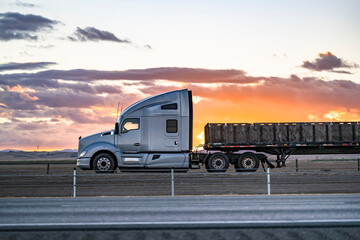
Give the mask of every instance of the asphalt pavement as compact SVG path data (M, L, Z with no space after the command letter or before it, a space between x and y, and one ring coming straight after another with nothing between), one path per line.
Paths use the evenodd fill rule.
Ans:
M265 196L208 196L186 197L131 197L109 198L56 198L0 199L0 238L33 239L30 237L62 238L69 239L73 237L91 239L108 239L114 236L120 236L132 239L166 239L170 238L181 239L233 239L276 239L285 237L292 239L322 238L329 239L358 239L360 235L360 195L356 194L348 195L287 195Z

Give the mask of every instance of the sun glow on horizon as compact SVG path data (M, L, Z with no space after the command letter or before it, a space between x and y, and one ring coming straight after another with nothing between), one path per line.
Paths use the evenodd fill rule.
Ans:
M332 120L340 121L344 121L344 117L347 113L345 112L331 111L327 113L322 117Z
M193 96L192 99L193 103L195 104L199 103L202 99L203 101L203 98L199 96Z

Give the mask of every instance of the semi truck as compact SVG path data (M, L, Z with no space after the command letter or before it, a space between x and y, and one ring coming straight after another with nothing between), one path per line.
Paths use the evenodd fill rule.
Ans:
M277 167L285 166L285 162L290 155L321 154L360 154L360 122L300 122L278 123L207 123L204 130L205 136L204 151L193 151L193 114L192 91L183 89L150 97L135 103L123 111L117 120L113 129L85 137L79 137L77 166L84 170L93 170L97 173L113 173L118 169L122 171L157 171L174 169L176 171L187 171L191 169L199 169L200 165L204 165L208 172L225 172L232 163L238 172L254 172L261 166L275 167L268 160L268 155L277 155L276 162Z

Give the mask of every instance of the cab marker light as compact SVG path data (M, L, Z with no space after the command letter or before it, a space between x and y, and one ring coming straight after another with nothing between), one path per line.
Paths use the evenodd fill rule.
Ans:
M82 153L78 156L80 157L84 157L87 153L87 151L85 151L81 152Z

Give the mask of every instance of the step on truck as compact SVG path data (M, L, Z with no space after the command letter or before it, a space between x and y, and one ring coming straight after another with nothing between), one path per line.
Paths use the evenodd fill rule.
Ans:
M167 171L171 169L178 171L187 171L192 168L198 169L204 164L208 172L225 172L231 164L235 166L236 171L243 172L251 172L266 164L270 167L275 167L266 159L269 154L277 156L276 165L282 168L290 155L320 154L360 154L360 122L307 122L275 123L208 123L205 127L205 142L203 151L192 151L193 113L192 92L185 89L161 94L137 102L125 109L121 114L112 130L99 133L79 139L77 166L84 170L93 170L97 173L112 173L119 169L123 171Z

